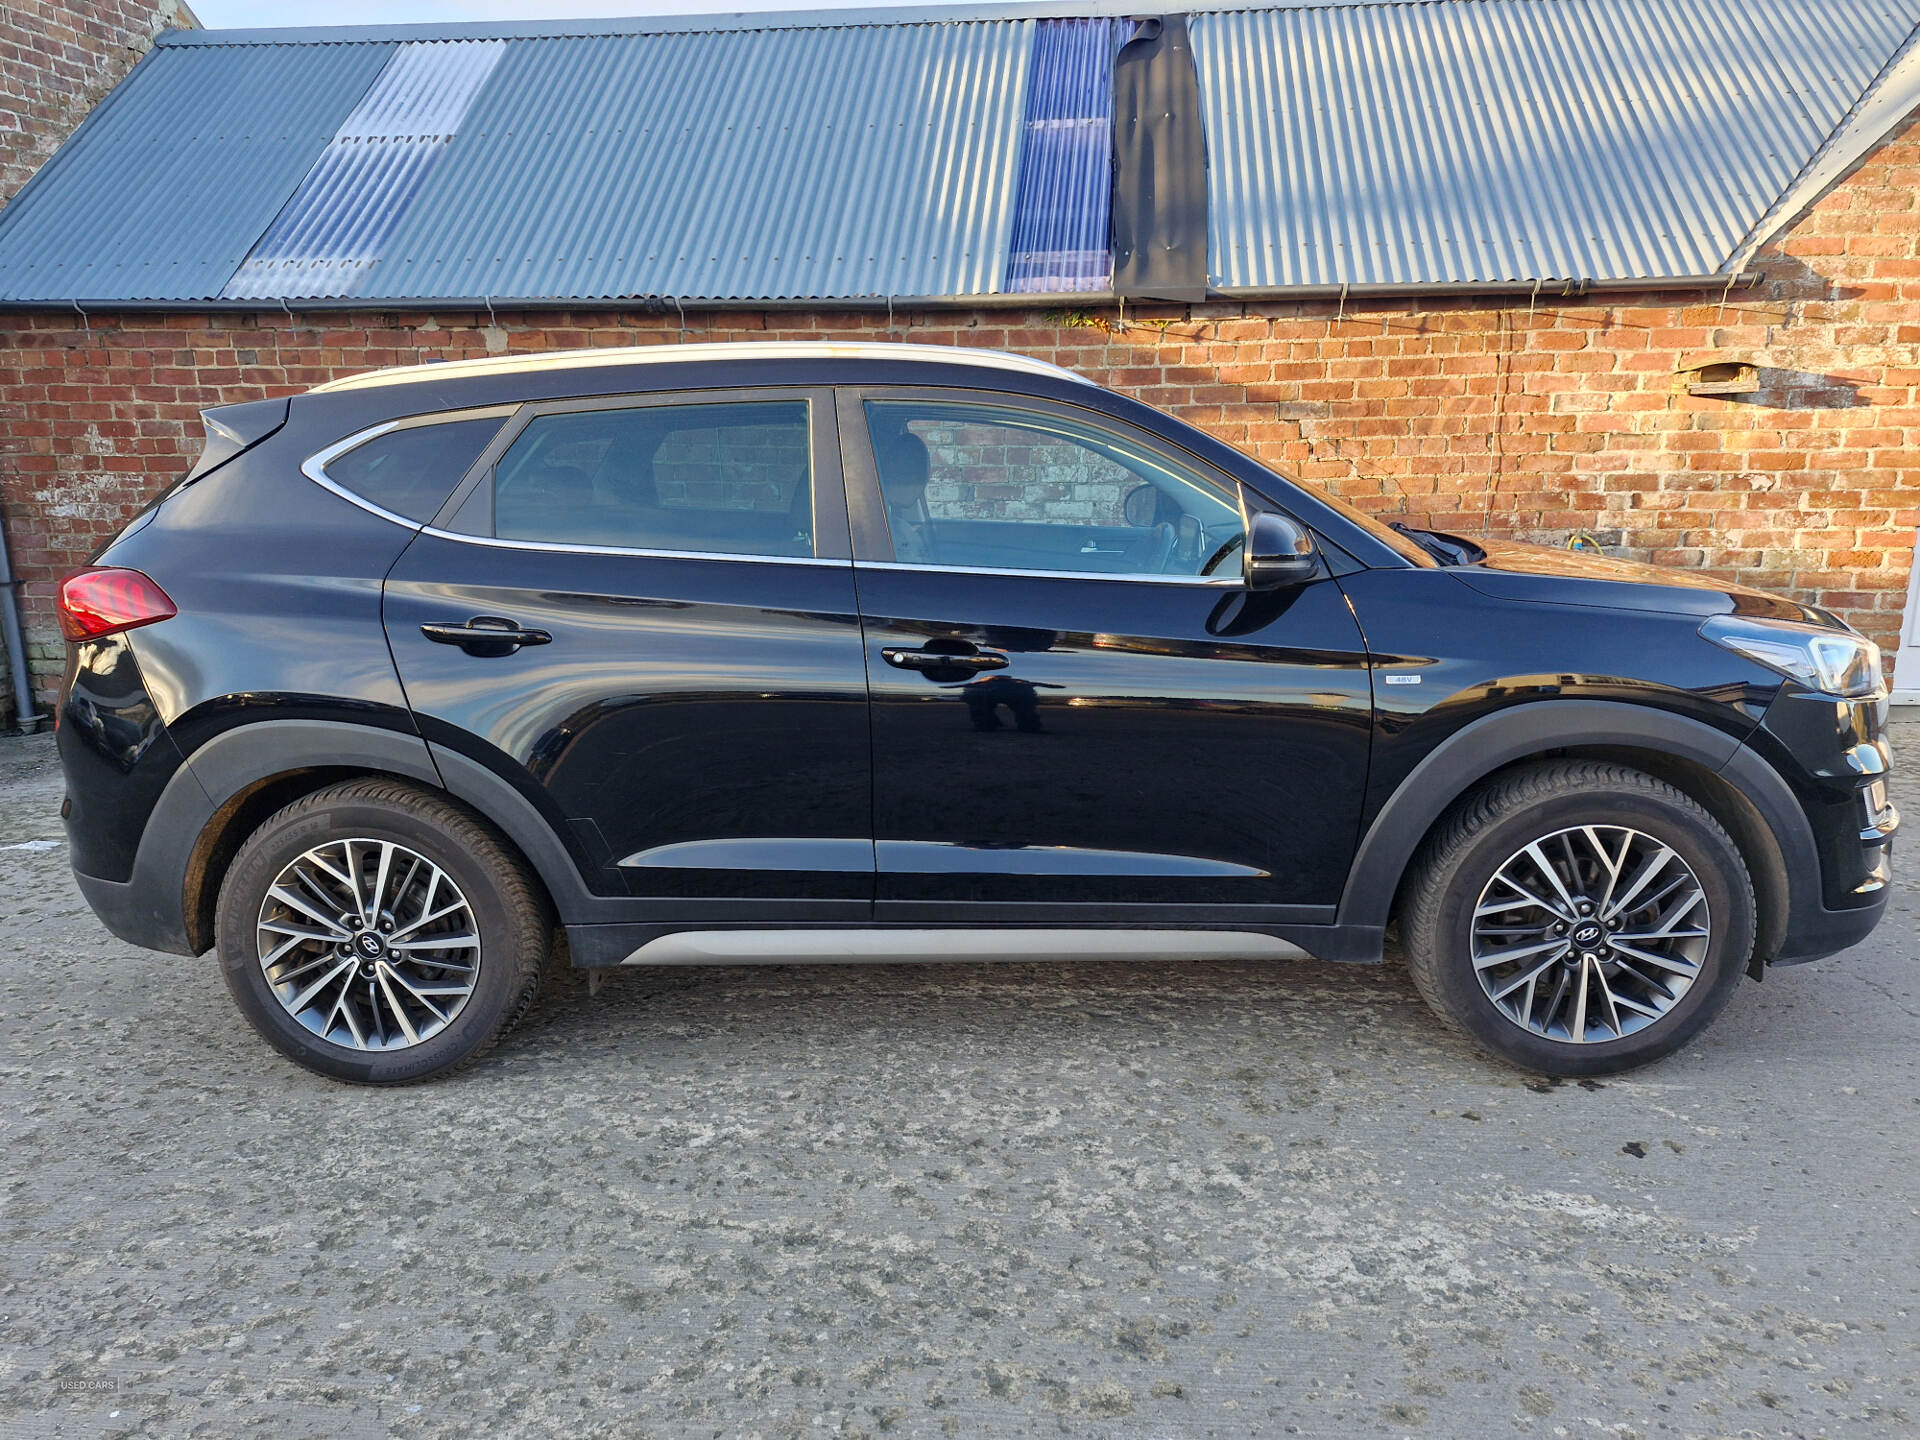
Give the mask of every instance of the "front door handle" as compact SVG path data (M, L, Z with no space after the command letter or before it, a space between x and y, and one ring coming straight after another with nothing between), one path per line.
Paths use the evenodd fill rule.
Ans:
M522 627L512 620L495 616L475 616L464 624L444 623L427 623L420 626L421 633L432 642L459 646L470 655L487 657L513 654L519 647L549 644L553 638L548 632Z
M958 654L890 647L882 650L884 661L897 668L919 671L982 671L1004 669L1010 664L1007 655L991 652L981 652Z

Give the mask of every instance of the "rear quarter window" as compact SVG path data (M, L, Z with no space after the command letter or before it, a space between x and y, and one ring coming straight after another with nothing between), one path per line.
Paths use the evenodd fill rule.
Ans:
M431 518L499 430L504 416L493 416L409 426L376 436L329 461L324 468L328 479L357 496L392 513L423 522Z

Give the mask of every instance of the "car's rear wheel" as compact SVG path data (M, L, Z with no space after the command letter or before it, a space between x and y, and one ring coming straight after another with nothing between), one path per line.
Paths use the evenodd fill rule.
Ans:
M457 805L401 782L363 779L316 792L275 813L242 845L221 886L215 940L229 990L261 1035L296 1063L334 1078L369 1084L405 1083L446 1073L477 1060L516 1022L534 996L552 928L528 868L485 823Z
M1591 1075L1627 1069L1668 1055L1701 1031L1726 1003L1752 951L1756 905L1741 851L1709 812L1674 786L1623 765L1568 760L1528 766L1497 778L1464 801L1430 839L1407 882L1400 914L1403 948L1417 988L1433 1010L1487 1049L1522 1068L1555 1075Z

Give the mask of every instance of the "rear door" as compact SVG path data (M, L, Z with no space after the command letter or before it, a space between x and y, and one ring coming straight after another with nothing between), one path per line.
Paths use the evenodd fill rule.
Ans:
M641 898L635 920L866 919L873 885L866 684L830 393L817 390L717 391L528 405L519 410L389 575L384 602L387 632L408 699L429 742L464 751L513 783L549 817L595 892Z
M890 920L1076 923L1321 923L1330 919L1355 845L1369 750L1371 692L1362 636L1332 577L1278 592L1249 593L1240 580L1245 518L1236 484L1184 452L1096 411L1029 398L955 390L843 390L840 403L873 708L877 916Z

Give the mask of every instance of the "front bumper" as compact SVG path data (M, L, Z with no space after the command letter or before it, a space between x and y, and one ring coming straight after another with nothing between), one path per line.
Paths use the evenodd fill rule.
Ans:
M1884 916L1891 890L1892 841L1901 821L1897 809L1889 801L1877 805L1870 800L1871 822L1859 832L1867 876L1852 893L1867 897L1864 903L1837 910L1822 905L1802 916L1799 924L1790 928L1779 954L1772 959L1774 964L1794 964L1819 959L1863 942Z
M1768 962L1775 965L1793 965L1820 959L1847 949L1865 940L1884 916L1888 895L1883 891L1879 898L1865 905L1842 910L1830 910L1822 906L1802 913L1789 928L1778 953Z
M1891 887L1893 839L1901 819L1887 792L1891 758L1886 738L1887 703L1885 695L1846 701L1785 688L1773 701L1749 744L1761 749L1790 786L1809 826L1818 860L1813 872L1789 875L1794 893L1793 916L1773 963L1799 963L1837 953L1865 939L1885 913Z

